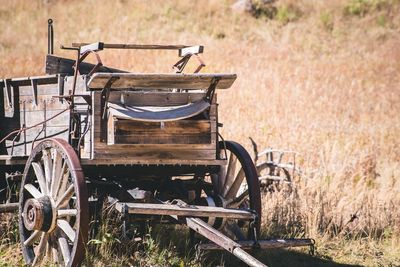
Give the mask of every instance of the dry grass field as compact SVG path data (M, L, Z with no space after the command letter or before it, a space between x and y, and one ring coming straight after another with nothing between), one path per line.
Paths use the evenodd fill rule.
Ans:
M248 137L252 137L260 148L290 149L298 152L297 163L303 174L296 179L292 193L283 190L263 194L263 236L314 237L317 243L316 257L322 260L321 265L339 263L375 266L400 266L400 0L339 0L331 1L309 0L279 0L274 3L276 14L270 19L265 12L270 7L259 5L257 16L231 11L232 1L205 0L201 1L58 0L16 1L0 0L0 77L10 77L38 75L44 72L44 56L47 50L47 18L53 18L55 22L55 44L102 41L115 43L200 44L205 46L204 59L207 65L203 72L233 72L239 75L232 89L219 93L220 117L224 125L222 132L224 138L238 141L253 151ZM170 72L177 55L173 52L125 51L118 53L104 51L102 55L103 64L140 72ZM0 266L22 264L13 239L15 229L8 223L9 231L0 233ZM147 255L148 265L200 264L182 256L175 261L155 260ZM272 252L266 256L272 266L283 266L282 257L291 257L287 252ZM291 264L318 265L315 261L308 262L300 256L293 256ZM161 250L156 243L147 247L159 254ZM55 53L71 57L67 52L56 49ZM134 261L136 265L146 266L144 261Z

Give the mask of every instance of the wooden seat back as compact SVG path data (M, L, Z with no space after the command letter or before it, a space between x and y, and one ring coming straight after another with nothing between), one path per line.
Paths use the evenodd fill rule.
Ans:
M109 85L110 89L119 90L133 89L162 90L180 89L191 90L208 89L211 84L215 79L219 79L216 89L227 89L231 87L236 78L236 74L185 74L181 73L177 74L149 74L127 73L95 73L89 80L87 85L89 89L96 90L101 90ZM112 82L109 82L112 78Z

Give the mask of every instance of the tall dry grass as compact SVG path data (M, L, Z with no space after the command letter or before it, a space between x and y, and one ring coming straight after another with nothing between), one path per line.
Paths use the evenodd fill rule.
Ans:
M265 194L263 199L264 211L263 221L265 232L270 235L282 234L329 238L336 236L347 238L365 237L390 239L393 249L400 244L400 107L400 12L399 0L380 1L388 5L370 11L362 16L345 14L344 9L352 1L303 1L279 0L276 5L295 5L301 12L299 18L289 23L232 12L230 8L231 1L150 1L43 1L2 1L0 7L0 77L26 76L43 73L44 57L46 50L46 20L50 17L55 20L56 44L67 44L78 41L92 42L100 40L105 42L201 44L205 45L204 61L209 64L203 72L233 72L239 75L232 89L219 93L220 119L224 124L222 132L225 139L237 140L251 150L248 136L254 138L260 147L288 148L299 152L298 162L304 173L295 184L295 194L288 194L284 191ZM103 52L103 63L139 72L169 72L177 56L172 52L124 51L117 53ZM65 51L55 50L62 55L68 55Z

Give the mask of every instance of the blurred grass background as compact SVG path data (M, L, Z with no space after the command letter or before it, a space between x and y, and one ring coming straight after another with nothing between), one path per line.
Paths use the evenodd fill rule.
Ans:
M400 14L400 0L339 0L331 1L309 0L278 0L267 4L260 0L252 0L252 10L246 12L232 9L233 1L202 0L198 1L59 0L15 1L0 0L0 78L40 75L44 73L44 58L47 51L47 18L55 20L55 54L73 58L73 54L57 49L59 44L69 45L73 42L96 42L154 44L200 44L205 46L204 60L208 66L201 72L217 72L238 73L238 78L232 89L218 93L220 121L224 123L222 131L224 138L238 141L252 151L248 137L252 137L260 148L292 149L298 152L297 163L304 173L295 183L296 189L290 194L284 191L263 194L263 236L314 237L317 241L317 257L343 263L377 266L400 266L400 260ZM177 60L176 52L154 51L105 51L101 53L104 64L136 72L171 72L171 67ZM11 263L4 256L16 248L8 230L0 246L0 266ZM149 265L175 265L161 260ZM150 251L160 253L153 247Z

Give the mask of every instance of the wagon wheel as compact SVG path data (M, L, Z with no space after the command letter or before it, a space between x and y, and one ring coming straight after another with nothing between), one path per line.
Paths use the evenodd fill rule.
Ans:
M286 188L291 189L292 178L290 172L285 168L280 167L274 163L263 163L256 166L256 168L260 178L260 186L263 190L272 192L276 191L280 191L282 188Z
M287 196L291 194L295 191L294 180L294 172L291 173L289 169L273 162L264 162L256 166L259 177L260 183L260 187L263 192L267 192L271 193L278 192L284 193Z
M19 207L19 226L23 255L27 263L34 266L41 266L48 263L66 266L78 266L83 259L84 253L84 245L87 239L88 229L88 199L87 190L79 159L71 146L65 141L61 139L48 139L41 142L33 149L25 167L21 187Z
M228 141L219 143L220 148L221 158L226 158L229 164L222 166L218 174L211 175L214 193L217 194L221 202L216 205L227 208L250 209L256 212L258 216L257 220L253 222L253 227L248 223L236 220L226 220L211 218L208 219L208 223L213 225L221 230L234 239L241 240L254 237L254 229L259 233L261 221L261 196L257 172L250 156L246 150L239 143ZM214 201L218 202L218 198Z

